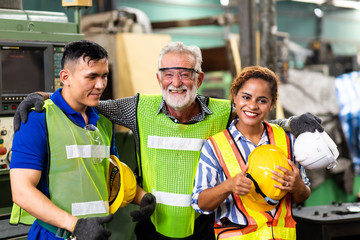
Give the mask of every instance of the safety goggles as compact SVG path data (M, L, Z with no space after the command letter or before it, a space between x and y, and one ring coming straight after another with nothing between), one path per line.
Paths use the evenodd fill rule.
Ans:
M161 73L162 79L169 80L173 80L175 76L179 76L177 77L181 80L193 80L195 77L195 73L199 73L199 71L194 69L194 68L173 67L168 67L170 68L160 68L159 70Z
M89 138L90 142L90 145L86 145L84 151L88 152L87 157L93 158L92 159L92 160L94 164L98 164L102 162L103 160L108 158L109 154L109 149L105 144L105 142L98 128L92 124L87 124L84 128L86 134Z

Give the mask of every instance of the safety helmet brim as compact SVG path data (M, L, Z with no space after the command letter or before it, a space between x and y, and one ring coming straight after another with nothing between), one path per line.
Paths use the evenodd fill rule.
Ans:
M109 212L113 214L120 208L124 207L130 203L134 198L136 194L137 183L134 175L131 169L127 165L123 163L115 156L111 154L110 158L109 175L109 182L108 186L109 194Z

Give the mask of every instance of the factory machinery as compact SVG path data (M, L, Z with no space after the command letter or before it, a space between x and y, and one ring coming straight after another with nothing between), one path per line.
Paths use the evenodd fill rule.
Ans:
M73 7L75 19L74 23L68 21L68 17L63 13L56 12L34 11L30 11L22 10L22 2L19 9L10 9L0 6L0 109L0 182L1 186L0 209L0 239L14 239L25 238L30 226L22 225L10 225L9 222L12 205L12 201L9 174L9 165L11 161L11 150L14 133L13 126L13 117L16 110L22 100L30 93L36 91L54 92L60 85L59 72L61 68L61 59L65 44L72 41L84 39L84 37L79 30L79 12L81 6L91 6L91 1L71 1L67 0L63 2L63 6ZM29 139L30 144L37 139Z

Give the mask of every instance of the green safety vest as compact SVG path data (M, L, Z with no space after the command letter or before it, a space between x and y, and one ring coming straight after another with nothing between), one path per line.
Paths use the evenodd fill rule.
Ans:
M137 111L137 118L139 130L140 154L138 161L144 190L150 192L156 196L157 204L155 211L152 215L151 219L158 232L165 236L173 238L183 238L192 235L194 231L195 212L191 206L191 195L193 187L193 183L200 153L201 148L208 137L226 128L231 114L231 106L229 101L210 98L208 106L214 114L207 115L203 121L192 124L187 124L175 123L163 113L157 114L158 108L162 99L161 95L139 95L139 101Z
M46 110L46 123L48 135L49 159L48 183L50 196L51 201L60 208L71 214L80 218L96 216L104 216L108 214L109 210L107 182L108 183L109 161L103 159L110 158L110 147L113 131L111 122L101 115L97 123L97 127L99 131L90 132L85 130L72 122L61 109L54 104L51 100L46 100L44 106ZM25 223L29 224L29 219L22 218L24 210L14 206L10 223Z

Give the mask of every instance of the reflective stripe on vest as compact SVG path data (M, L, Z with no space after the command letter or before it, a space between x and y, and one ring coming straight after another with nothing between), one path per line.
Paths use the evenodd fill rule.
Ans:
M245 228L239 229L241 226L238 227L214 224L215 233L219 239L233 240L244 239L296 239L296 232L295 227L296 223L292 217L291 206L291 194L287 194L281 201L276 211L274 219L267 213L260 213L252 210L243 205L241 200L241 196L233 195L237 206L247 220L247 225ZM245 168L245 162L242 157L228 130L226 130L209 138L213 146L225 173L228 178L233 177ZM284 130L276 125L265 123L267 132L269 137L270 144L276 145L285 151L289 159L291 159L290 144L289 140Z
M97 127L99 131L90 132L73 123L60 108L55 105L50 99L45 102L46 116L46 123L48 134L49 153L50 157L48 182L51 201L60 208L75 216L81 217L103 216L107 215L109 210L107 185L108 175L109 161L103 159L110 157L110 145L113 131L111 122L101 115L97 123Z
M138 164L142 173L143 187L146 191L152 192L157 197L157 205L154 213L150 218L159 233L165 236L173 238L184 238L193 234L195 219L197 215L191 206L191 196L196 169L202 145L208 137L226 128L231 112L231 106L229 101L210 99L208 105L213 114L206 115L205 120L194 124L187 124L175 123L163 113L156 114L162 99L161 95L140 95L137 112L137 117L139 130L140 148L140 158L138 158Z
M148 148L162 149L173 150L179 150L196 151L200 151L202 146L205 142L205 139L182 138L172 137L171 137L170 137L148 136Z

